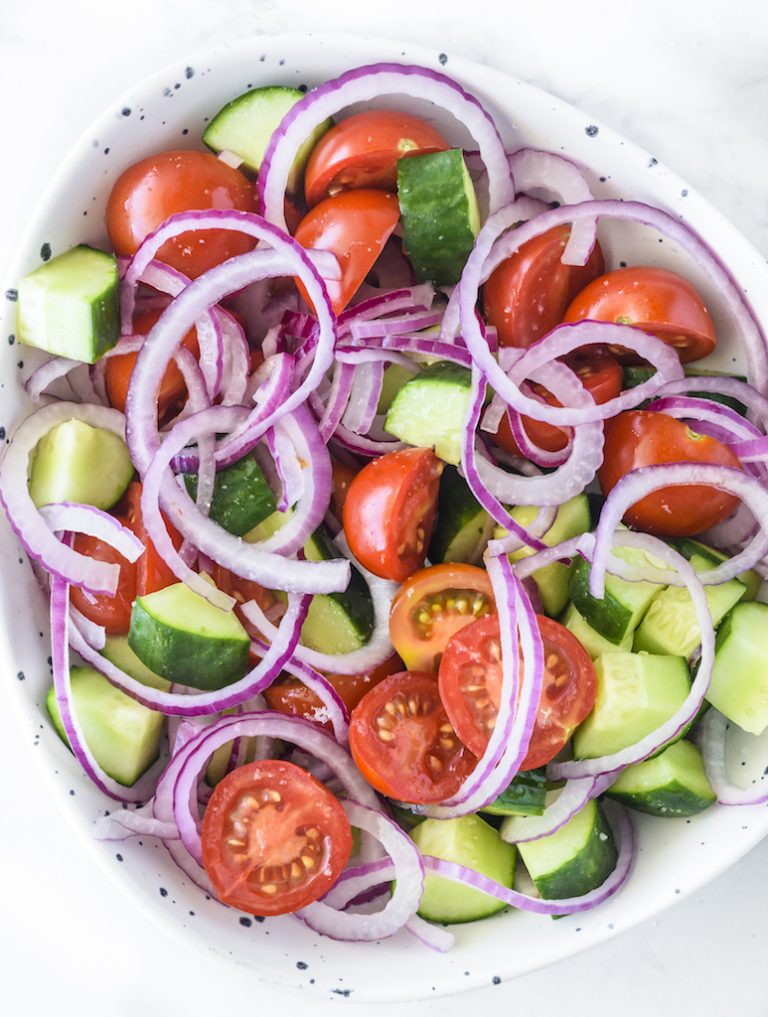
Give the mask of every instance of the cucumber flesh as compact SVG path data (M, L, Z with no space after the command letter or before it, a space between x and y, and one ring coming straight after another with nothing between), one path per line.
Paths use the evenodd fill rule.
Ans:
M674 546L686 559L691 560L694 555L700 560L708 562L707 567L714 567L727 560L728 556L712 547L692 538L681 538L673 542ZM739 574L736 578L745 585L746 589L741 601L755 600L762 584L762 577L754 570L749 570Z
M689 657L701 642L701 634L691 597L686 588L669 586L656 596L636 632L634 642L634 651ZM726 583L705 588L713 623L716 627L726 614L745 595L746 587L737 578ZM689 560L696 573L712 568L712 560L695 552Z
M91 364L114 345L120 333L119 277L116 256L84 245L80 245L50 260L22 279L18 284L17 335L20 342L56 355Z
M243 536L275 512L276 506L274 495L261 469L253 456L248 456L217 472L209 516L226 530L238 536ZM187 489L192 499L197 497L197 474L188 474L184 478Z
M404 384L412 380L418 372L418 367L415 363L412 370L400 364L394 363L388 365L384 371L382 386L377 407L377 414L387 414L396 396Z
M611 797L634 809L654 816L670 818L693 816L715 803L716 797L707 778L701 754L694 744L681 739L670 746L657 756L626 768L606 793Z
M690 675L684 658L680 657L618 652L604 654L596 659L597 690L594 709L576 731L573 740L574 756L578 759L594 758L615 753L635 743L655 730L679 709L690 691Z
M440 361L425 368L414 378L404 384L396 396L386 416L384 427L388 433L412 446L433 448L437 456L452 465L458 465L461 458L462 433L470 394L470 370L447 361ZM404 162L416 161L416 156Z
M126 786L132 785L158 759L165 721L164 714L149 709L115 687L95 669L84 667L72 667L71 672L71 701L85 740L99 765L113 779ZM56 697L55 689L51 686L46 701L46 707L59 736L68 745Z
M544 613L551 617L557 617L568 604L568 586L571 566L558 562L554 562L532 573L537 586ZM544 535L542 539L545 544L552 546L589 530L591 521L588 500L582 493L569 500L559 507L553 525ZM525 527L529 527L537 517L538 509L532 506L515 506L510 511L515 520ZM515 562L534 553L529 547L523 547L509 555L510 561ZM504 536L507 531L499 527L494 532L495 536Z
M418 280L430 280L439 285L452 285L457 283L480 228L480 214L473 184L460 148L409 157L398 160L398 191L405 248Z
M529 815L539 816L543 814L546 804L546 798L548 787L547 777L544 769L519 772L505 790L490 804L484 807L481 811L485 814L497 816L520 815Z
M715 660L711 684L705 698L732 722L751 734L760 735L768 728L768 642L765 637L768 630L768 605L755 601L736 604L717 632Z
M466 482L453 467L446 467L440 481L437 521L430 545L428 557L432 563L444 562L478 564L493 531L493 520L475 499Z
M505 843L496 830L476 814L449 820L426 819L409 833L422 853L467 866L510 889L513 885L516 855L515 847ZM425 878L424 891L418 912L426 920L448 924L468 922L484 918L504 909L506 905L490 895L429 872Z
M171 682L152 671L141 661L130 647L127 636L119 636L109 635L106 639L102 654L110 662L136 680L149 687L165 691L169 690Z
M29 477L29 494L36 507L58 502L67 501L87 504L106 510L116 504L125 492L135 474L127 445L121 438L109 431L73 419L65 421L51 429L38 443L30 458Z
M573 604L570 604L562 619L562 624L576 637L593 660L606 653L617 652L630 652L632 648L633 635L630 631L621 643L613 644L589 625Z
M519 854L541 897L545 899L562 899L584 895L602 884L615 868L618 854L613 836L599 803L592 800L566 824L554 834L518 845Z
M254 173L259 170L272 135L288 111L303 97L303 93L296 89L284 86L269 86L248 91L227 103L214 117L203 134L203 142L215 153L229 151L241 158L245 167ZM333 121L329 118L314 129L298 150L288 178L288 190L295 194L301 186L304 170L312 150L320 138L332 126Z
M247 669L250 647L250 639L234 612L220 609L182 583L177 583L159 591L136 599L133 606L128 637L129 646L145 665L168 680L204 690L221 689L242 677Z

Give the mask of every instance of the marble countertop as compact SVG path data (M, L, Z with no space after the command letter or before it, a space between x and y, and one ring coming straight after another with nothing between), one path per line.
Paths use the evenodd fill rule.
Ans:
M768 157L768 68L768 10L762 0L726 4L720 0L627 0L621 5L594 0L541 0L530 4L477 0L470 6L450 0L389 0L383 14L351 0L335 0L324 9L305 0L135 0L130 4L28 0L4 6L0 22L0 89L5 143L0 169L0 272L4 272L32 203L72 141L107 103L151 70L204 45L250 34L297 30L358 31L406 39L497 66L556 93L640 143L699 189L768 256L768 203L764 184ZM189 1017L245 1006L294 1014L310 1001L255 984L253 974L214 958L202 963L155 930L88 861L30 762L6 703L0 711L0 769L6 774L0 858L4 875L0 948L5 1011L34 1017L57 1010L89 1017L104 1013L150 1017L183 1011ZM620 1013L629 1017L687 1009L702 1017L718 1017L726 1011L757 1017L768 1013L763 967L768 935L768 843L761 844L726 874L658 918L587 953L517 981L450 1000L399 1006L398 1013L456 1017L470 1006L495 1012L510 1008L529 1017L551 1014L565 1002L572 1017ZM313 1000L313 1014L373 1012L348 1000Z

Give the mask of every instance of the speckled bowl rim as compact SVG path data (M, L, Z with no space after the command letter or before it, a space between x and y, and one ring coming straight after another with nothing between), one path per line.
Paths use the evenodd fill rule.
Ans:
M716 844L691 867L684 851L672 866L675 842L654 834L653 851L662 840L666 869L653 870L654 885L674 876L665 887L622 906L622 894L591 914L547 924L546 949L523 963L498 935L501 921L510 929L515 946L515 921L533 931L529 916L512 915L457 929L461 941L452 955L442 956L419 950L412 940L387 942L370 947L343 946L343 963L356 969L354 979L339 975L334 956L331 974L314 964L292 958L285 967L258 965L258 945L249 957L239 953L234 962L253 964L255 976L288 989L308 989L362 1001L389 1002L447 995L500 982L572 955L654 916L732 865L768 833L768 811L753 806L727 822L710 822L717 809L696 818L698 836L713 830L717 838L726 829L732 842L726 849ZM749 270L753 303L756 289L768 292L768 269L763 258L734 227L691 188L649 154L576 108L499 70L396 40L348 35L284 35L257 36L199 51L150 75L119 97L87 128L53 175L26 229L9 267L9 290L33 262L55 199L68 175L90 155L96 138L109 137L121 110L135 108L141 97L171 92L170 82L183 82L193 68L211 67L220 60L252 53L254 85L277 78L281 64L266 63L273 77L259 71L267 59L256 54L303 53L310 47L335 53L339 62L328 75L369 60L404 60L447 71L475 91L479 81L510 96L500 104L514 121L516 97L549 108L571 143L561 147L593 167L604 157L610 164L628 160L653 172L655 179L650 189L659 203L677 209L684 197L686 213L710 239L717 235L730 263ZM84 809L73 809L75 790L87 799L89 787L72 758L41 721L42 702L28 691L32 683L12 681L9 695L24 733L30 728L36 743L45 742L45 752L32 752L51 793L86 848L120 890L175 939L207 956L215 949L199 931L189 936L178 914L163 908L158 898L137 890L138 876L129 881L114 860L129 855L135 842L115 846L93 841ZM4 588L0 633L7 652L9 679L29 668L26 649L11 638L11 612ZM0 532L4 569L16 553L16 544L4 520ZM396 963L416 951L423 977L405 976ZM6 300L2 309L3 335L12 330L13 306ZM191 890L185 880L166 879L179 899ZM473 970L466 970L464 934L473 950ZM768 297L757 308L761 321L768 323ZM27 563L21 566L27 589L32 591ZM40 645L30 653L40 671ZM596 191L604 184L610 189L610 177L599 176ZM390 961L398 972L398 978L389 976ZM582 137L595 146L588 152ZM99 810L91 807L91 823ZM0 408L7 398L0 393ZM623 893L631 893L632 880Z

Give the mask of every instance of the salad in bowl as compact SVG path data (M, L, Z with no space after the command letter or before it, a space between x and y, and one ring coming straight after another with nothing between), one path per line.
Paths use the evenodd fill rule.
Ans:
M451 956L465 932L512 908L540 921L597 910L632 885L637 821L661 830L709 812L768 801L763 782L737 787L727 765L729 739L757 740L768 727L766 620L768 361L762 327L728 265L678 214L643 199L596 196L591 172L559 152L503 136L487 104L442 69L394 61L365 64L303 89L265 82L210 108L195 148L159 148L124 163L102 205L107 238L97 247L86 236L13 282L17 340L42 353L24 383L30 406L14 425L0 465L0 501L49 604L52 682L43 704L49 723L98 791L104 809L92 832L100 841L150 841L168 853L186 887L250 925L290 915L320 936L346 943L405 941ZM674 270L651 257L615 258L624 237L640 228L677 251ZM718 358L724 323L744 366L726 372Z

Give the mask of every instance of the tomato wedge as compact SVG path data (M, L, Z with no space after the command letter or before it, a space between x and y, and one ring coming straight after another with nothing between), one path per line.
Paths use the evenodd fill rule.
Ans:
M375 789L388 796L405 802L422 804L439 802L454 795L477 761L456 736L440 699L437 682L433 675L406 671L387 678L365 695L353 712L350 728L350 748L356 764L363 775Z
M430 448L408 448L388 453L368 463L350 483L343 509L344 531L353 554L366 569L383 578L401 582L423 565L436 517L439 482L444 466Z
M617 359L610 354L585 348L565 358L566 363L577 373L597 404L602 404L619 395L622 389L623 379L621 368ZM524 416L522 420L525 430L533 444L548 452L561 451L567 444L567 433L559 427ZM508 416L505 412L494 440L499 446L514 455L520 455L520 450L512 432ZM540 385L532 383L531 387L551 405L556 406L561 405L555 397Z
M342 276L340 281L329 281L327 285L334 311L338 313L347 305L367 276L400 219L398 200L394 195L372 189L362 189L342 193L321 202L308 212L295 231L295 240L305 248L332 252L339 260ZM306 300L306 293L302 284L298 282L299 289Z
M352 839L349 821L339 802L323 784L297 765L277 760L262 760L236 768L217 784L208 803L202 823L202 853L204 866L221 901L248 913L269 916L293 912L322 897L337 880L351 852Z
M562 321L569 304L584 287L604 271L603 254L597 242L585 266L563 265L561 257L570 234L570 226L564 225L554 228L527 242L514 254L499 265L490 276L483 289L483 307L487 322L497 328L500 346L527 347L547 333Z
M441 662L438 681L441 698L449 718L462 742L478 757L485 751L498 715L502 678L500 630L498 617L494 615L481 619L458 633L448 643ZM537 620L543 642L545 670L542 693L534 729L521 770L535 769L550 761L565 745L575 729L593 709L596 695L596 676L592 661L578 640L560 624L539 614Z
M742 469L739 458L726 446L714 438L694 431L684 422L660 412L636 410L624 412L606 422L603 464L598 471L598 478L603 494L607 495L624 475L640 467L679 462L713 464ZM721 522L734 512L739 503L737 497L705 484L662 488L643 498L627 510L623 520L630 526L661 536L693 536Z
M270 709L291 716L298 716L316 723L330 731L331 726L319 697L297 678L281 678L264 691L264 697ZM398 655L394 654L379 666L358 674L352 675L328 674L327 678L343 701L350 714L366 693L390 675L401 672L404 666Z
M396 110L371 110L350 116L334 126L322 137L313 150L306 168L304 185L307 204L310 208L324 198L344 190L359 188L377 188L394 192L397 184L397 163L400 158L449 149L448 143L438 131L422 118Z
M610 272L593 281L573 299L565 315L567 322L588 319L630 324L655 335L676 349L682 363L686 363L705 357L715 349L716 337L713 323L702 297L688 280L671 271L654 267L627 267ZM630 359L635 360L635 354L629 354Z
M395 648L410 670L437 671L440 658L449 640L453 635L479 618L495 613L496 608L490 581L485 570L476 566L456 563L443 563L423 569L413 574L402 586L393 600L390 616L390 637Z

